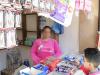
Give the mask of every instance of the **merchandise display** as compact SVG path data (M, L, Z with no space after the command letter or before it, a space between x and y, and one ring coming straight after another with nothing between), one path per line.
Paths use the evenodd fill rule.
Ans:
M79 69L80 65L81 66L83 62L83 55L68 55L66 56L61 59L57 59L53 57L48 58L42 61L41 60L41 64L37 64L37 65L32 67L32 68L40 71L44 71L39 74L35 74L38 75L72 75L72 72L74 72ZM33 74L29 74L27 75L31 75ZM25 75L27 74L22 74ZM36 70L32 70L34 71ZM37 72L33 72L35 73Z
M20 2L20 0L2 0L4 1L0 1L0 35L1 35L0 39L1 37L0 42L2 42L2 46L1 44L0 49L9 48L11 48L17 46L16 39L16 28L21 26L21 16L22 8Z

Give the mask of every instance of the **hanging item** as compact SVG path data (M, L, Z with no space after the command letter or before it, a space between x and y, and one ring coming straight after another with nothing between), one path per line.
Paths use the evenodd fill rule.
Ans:
M51 8L52 12L51 10L51 13L46 14L46 13L43 14L39 14L39 15L47 17L51 19L60 24L65 25L63 26L68 27L71 23L74 10L75 6L75 0L66 0L68 1L64 0L52 0L53 6Z
M64 32L64 26L63 26L60 24L56 22L54 22L54 24L52 26L52 30L57 34L63 34Z
M25 0L25 4L23 5L25 9L30 9L31 11L32 7L32 0Z
M51 11L51 2L52 4L51 0L45 0L45 11L50 13Z
M5 11L5 28L15 27L14 26L14 12L7 10L9 11Z
M20 13L19 13L15 15L15 29L17 27L21 27L21 25L22 21L20 20L22 20L21 15Z
M42 16L40 19L40 29L43 29L46 25L46 18Z
M0 49L6 48L5 47L5 42L4 31L0 31Z
M16 46L16 35L15 30L11 30L9 31L10 30L6 31L6 46L7 48L11 48L15 46ZM8 36L9 36L9 37L8 38Z
M80 10L81 10L88 14L90 14L92 11L92 0L76 0L75 4L76 2L76 7L75 8L77 13L78 11L78 15Z
M34 11L39 11L39 0L32 0L33 10Z
M0 28L3 28L3 20L4 22L3 18L4 20L3 15L3 11L0 11Z
M0 3L5 3L3 4L9 3L9 0L0 0Z
M85 3L84 10L90 13L92 10L92 0L85 0Z
M85 2L85 0L80 0L80 5L79 9L82 10L84 10Z
M75 0L66 0L68 1L64 0L55 0L55 2L56 6L54 11L52 11L51 15L50 13L50 18L55 21L67 27L68 26L71 24L73 14L75 6Z
M45 11L45 0L39 0L39 10L41 11Z

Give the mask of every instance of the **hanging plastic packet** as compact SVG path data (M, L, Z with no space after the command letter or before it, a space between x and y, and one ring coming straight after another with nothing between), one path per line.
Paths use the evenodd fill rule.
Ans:
M9 0L1 0L1 3L5 4L9 3Z
M19 4L20 4L21 0L13 0L14 3Z
M45 4L45 11L49 13L50 11L51 13L51 0L44 0L46 1Z
M5 28L15 27L14 26L14 12L10 11L10 10L6 11L5 12Z
M92 0L85 0L84 12L85 11L87 11L89 14L92 10Z
M22 5L24 4L23 1L25 0L14 0L13 5L14 8L18 10L22 10Z
M75 10L76 8L75 12L76 16L79 16L80 6L80 0L76 0L75 5Z
M84 5L85 1L84 3L85 0L80 0L80 8L79 6L80 10L84 10Z
M39 10L39 0L32 0L33 10L34 11L38 12Z
M20 12L19 14L16 14L15 17L15 27L21 27L22 21Z
M5 47L5 40L4 31L0 31L0 49L6 48Z
M0 11L0 28L3 28L3 20L4 22L3 18L4 20L3 15L3 11Z
M16 35L15 30L10 30L6 31L6 46L7 48L11 48L15 46L17 46L16 41ZM8 36L9 36L9 37L8 38Z
M39 0L39 11L41 12L45 12L45 0Z
M9 0L9 3L12 4L14 3L14 0Z
M32 1L30 0L25 0L25 4L23 5L25 9L31 9L32 7Z

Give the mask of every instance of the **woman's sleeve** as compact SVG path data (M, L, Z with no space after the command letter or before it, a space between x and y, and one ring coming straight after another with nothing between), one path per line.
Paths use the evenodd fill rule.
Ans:
M58 43L55 39L54 41L54 45L55 55L56 57L60 57L62 53Z
M35 64L38 64L40 60L40 59L37 55L38 48L37 44L37 42L38 44L37 39L33 44L31 51L31 53L32 59Z

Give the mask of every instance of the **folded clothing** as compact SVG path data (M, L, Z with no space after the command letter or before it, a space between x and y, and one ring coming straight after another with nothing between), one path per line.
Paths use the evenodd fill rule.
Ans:
M83 62L83 57L82 56L70 55L69 56L65 56L63 59L63 61L62 61L58 64L57 65L56 70L57 72L68 73L70 74L72 71L76 71L80 66Z

